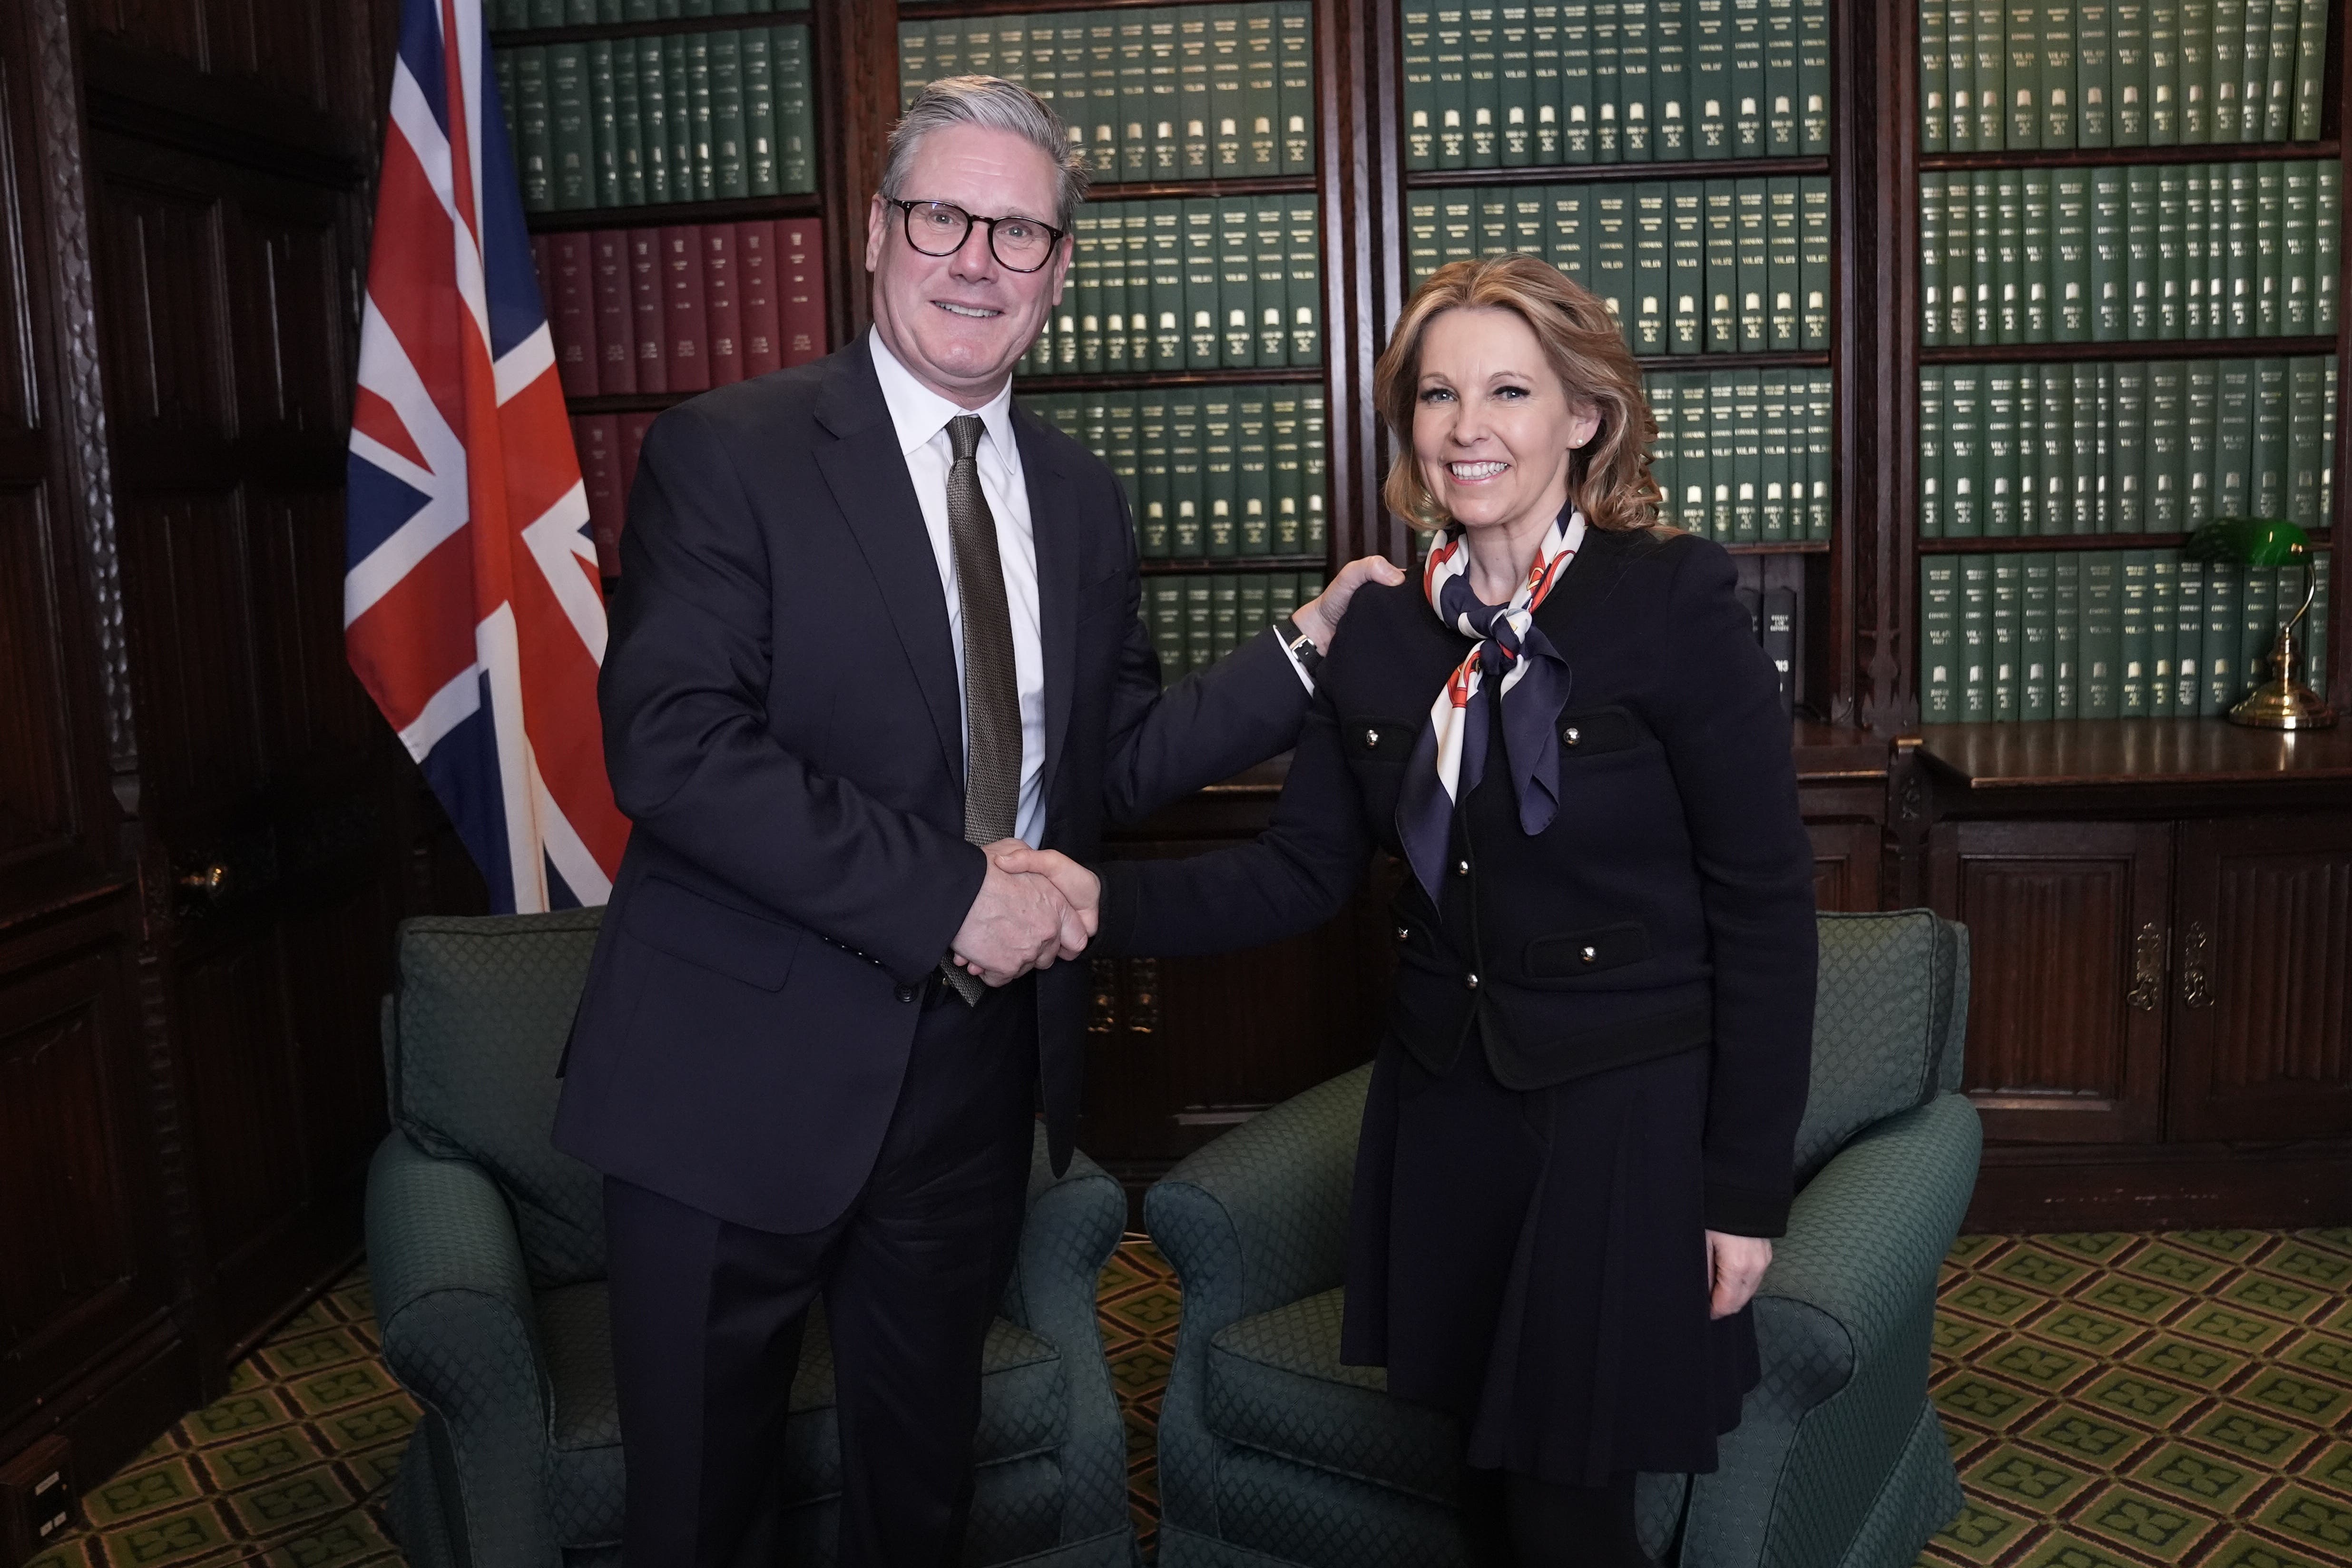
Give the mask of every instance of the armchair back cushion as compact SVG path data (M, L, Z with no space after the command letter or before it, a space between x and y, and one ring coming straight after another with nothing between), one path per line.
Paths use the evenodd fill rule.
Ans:
M605 1265L599 1173L554 1148L549 1138L560 1087L558 1070L597 933L601 910L582 910L524 917L408 920L399 930L397 988L386 1005L384 1035L389 1103L394 1122L428 1154L469 1159L488 1170L510 1202L532 1285L540 1289L604 1279Z
M1820 965L1809 1093L1796 1143L1796 1178L1801 1187L1863 1128L1924 1103L1942 1088L1957 1086L1966 1021L1967 931L1923 909L1888 913L1823 913L1818 916Z

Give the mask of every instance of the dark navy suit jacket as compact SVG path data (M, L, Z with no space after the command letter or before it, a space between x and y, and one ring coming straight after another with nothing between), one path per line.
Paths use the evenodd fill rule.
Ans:
M1806 1096L1817 962L1811 859L1776 679L1737 597L1733 562L1718 545L1669 531L1592 531L1535 618L1570 668L1570 690L1554 723L1559 807L1549 828L1531 837L1521 829L1498 752L1455 823L1438 900L1408 873L1394 908L1399 964L1391 1034L1433 1074L1447 1071L1475 1023L1496 1080L1523 1091L1689 1049L1712 1051L1705 1150L1706 1225L1734 1234L1778 1235L1790 1199L1793 1142ZM1318 926L1339 909L1378 847L1399 854L1395 803L1433 699L1471 645L1436 620L1418 584L1360 590L1318 679L1318 691L1269 830L1255 843L1186 860L1122 861L1106 868L1101 952L1177 954L1253 945Z
M633 492L600 693L607 767L618 804L634 824L572 1032L555 1142L608 1173L735 1223L781 1233L815 1229L839 1215L864 1184L895 1104L919 1011L918 989L946 952L982 882L984 858L962 838L962 714L943 586L867 345L863 339L821 362L712 392L665 413L647 437ZM1164 693L1141 617L1134 534L1123 493L1108 468L1065 436L1015 411L1039 574L1045 710L1045 846L1091 862L1105 822L1131 819L1288 747L1305 715L1307 694L1271 632ZM1070 1150L1090 987L1085 963L1056 964L1036 976L1040 1077L1055 1168Z

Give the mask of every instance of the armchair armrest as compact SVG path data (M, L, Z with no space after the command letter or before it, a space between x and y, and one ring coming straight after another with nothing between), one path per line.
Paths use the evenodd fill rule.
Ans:
M544 1505L543 1475L548 1450L549 1386L521 1247L506 1201L488 1173L469 1161L429 1156L396 1130L384 1138L370 1165L365 1214L367 1249L385 1362L404 1387L446 1425L454 1473L437 1477L452 1534L462 1536L471 1562L554 1566L561 1560ZM425 1445L415 1445L408 1463L427 1463Z

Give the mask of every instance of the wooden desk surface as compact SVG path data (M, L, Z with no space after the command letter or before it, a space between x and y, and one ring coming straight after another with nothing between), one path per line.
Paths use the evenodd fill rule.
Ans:
M2245 784L2276 780L2313 784L2335 779L2352 781L2352 726L2294 733L2251 729L2211 718L1935 725L1919 729L1922 754L1942 781L1976 792L2143 785Z

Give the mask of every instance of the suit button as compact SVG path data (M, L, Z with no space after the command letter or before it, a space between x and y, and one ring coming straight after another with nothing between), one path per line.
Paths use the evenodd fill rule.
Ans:
M1465 859L1458 860L1456 868L1457 874L1465 877L1471 873L1471 864Z
M1480 984L1478 975L1475 973L1470 973L1465 977L1465 985L1468 989L1475 990Z
M1590 964L1597 960L1597 951L1595 947L1591 945L1581 947L1580 953L1582 962Z
M1565 728L1562 732L1562 739L1567 745L1573 746L1580 742L1580 730L1576 726L1571 725Z
M1364 734L1364 743L1368 749L1377 748L1381 742L1381 736L1378 729L1368 729Z
M896 1000L902 1004L910 1004L917 1000L919 994L919 987L907 984L898 984L894 990L893 994Z
M1404 942L1410 940L1410 927L1398 926L1395 932L1396 938L1399 942Z

